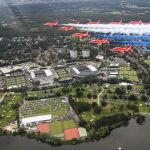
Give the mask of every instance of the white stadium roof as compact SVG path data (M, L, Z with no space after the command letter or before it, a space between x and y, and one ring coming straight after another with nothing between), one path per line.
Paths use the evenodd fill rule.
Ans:
M47 77L48 76L52 76L53 74L51 70L49 69L45 69L44 71Z
M52 115L51 114L49 115L37 116L33 117L23 118L21 120L21 124L25 125L28 124L36 122L47 121L48 120L52 120Z
M94 72L98 70L93 66L91 65L87 65L88 69L89 69Z
M75 67L73 67L73 71L74 70L76 74L80 74L79 70Z

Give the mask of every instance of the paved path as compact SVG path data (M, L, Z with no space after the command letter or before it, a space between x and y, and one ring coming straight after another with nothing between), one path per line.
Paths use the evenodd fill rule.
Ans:
M6 92L2 97L0 100L0 104L2 102L5 97L5 95L8 93Z
M98 105L100 105L100 97L103 93L105 90L104 88L98 95Z

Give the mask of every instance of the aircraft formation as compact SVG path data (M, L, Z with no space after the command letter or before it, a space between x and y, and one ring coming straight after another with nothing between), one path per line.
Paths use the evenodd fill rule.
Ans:
M71 37L74 38L83 39L93 37L96 39L89 41L90 44L101 45L113 44L114 45L125 45L125 47L117 47L113 49L112 50L112 51L117 52L121 54L124 54L128 52L132 52L133 50L133 46L137 46L135 45L141 46L150 47L150 22L146 23L144 23L141 21L133 21L126 23L121 22L123 21L118 22L102 23L101 24L100 20L96 22L89 22L85 24L81 24L80 22L76 22L65 24L59 24L58 21L54 22L48 22L44 24L45 26L52 27L57 27L59 31L69 32L72 31L78 30L81 32L72 34ZM150 50L145 51L148 52L150 52Z

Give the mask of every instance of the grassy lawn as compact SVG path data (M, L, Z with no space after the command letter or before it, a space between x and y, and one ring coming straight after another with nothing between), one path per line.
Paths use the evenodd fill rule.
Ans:
M133 82L139 82L137 75L137 72L133 70L130 66L121 66L120 68L119 75L121 79L127 79Z
M32 98L30 97L35 98L40 98L38 99L43 98L45 98L46 97L55 95L57 92L61 92L61 88L62 90L61 86L60 88L55 88L46 90L36 91L31 91L27 92L27 94L28 98Z
M139 112L146 113L150 113L150 105L146 105L146 102L144 102L140 99L139 98L138 104Z
M105 116L110 116L114 114L120 113L121 112L127 114L128 112L128 110L125 104L124 103L123 108L121 111L120 108L121 104L116 104L109 102L111 103L108 103L107 107L103 107L102 110L100 114L94 114L93 110L87 111L89 112L85 112L81 114L80 113L80 117L84 120L88 122L92 122L96 120L96 119L100 119Z
M150 106L147 106L144 104L143 103L141 107L139 104L138 109L139 107L139 112L144 113L150 113Z
M17 111L16 109L12 109L12 104L15 104L19 102L22 102L22 95L19 93L15 93L15 94L8 95L10 94L8 94L5 99L4 102L0 107L0 114L2 117L0 120L0 127L6 126L6 125L14 120L16 120Z
M69 109L67 104L65 103L67 102L63 102L64 98L54 98L52 99L39 100L29 101L25 103L25 104L21 106L19 110L21 118L22 117L30 117L35 116L46 115L50 114L52 115L54 119L58 119L66 115L68 111L68 109Z
M89 100L87 97L88 92L89 93L97 95L101 92L101 87L100 87L96 84L91 84L93 85L88 86L90 85L81 85L80 87L81 91L82 89L83 95L80 99L79 97L78 100L86 102L86 101L90 101ZM71 95L75 97L76 97L76 88L71 88L71 91L68 93ZM90 99L91 101L94 99Z
M120 99L119 97L116 99L113 98L114 95L116 95L115 90L117 88L124 88L126 91L127 86L117 85L119 84L113 84L115 85L110 85L107 90L106 88L102 95L101 93L100 100L104 100L107 102L107 106L106 107L102 107L101 113L98 115L93 112L93 109L90 110L90 111L82 113L81 115L80 113L80 117L85 120L89 122L91 122L97 119L99 119L104 116L109 116L113 114L116 114L121 112L127 114L129 112L133 112L127 108L127 104L130 102L126 99ZM143 86L141 85L133 85L132 88L133 88L130 93L137 93L139 88L141 91L143 88ZM89 100L85 101L84 99L84 101L89 103L93 102L93 100ZM128 96L128 93L125 93L124 96ZM104 95L106 95L108 96L104 99ZM132 103L131 101L130 103ZM139 97L138 98L139 100Z
M3 97L4 93L2 92L0 92L0 99Z
M64 133L63 132L62 122L58 121L56 122L50 123L50 135L53 136L60 134Z
M134 85L132 86L134 90L143 90L144 88L144 86L142 85Z
M64 121L63 123L64 131L66 129L77 128L77 125L74 120L67 120L69 121Z
M145 60L144 62L149 65L150 65L150 60Z

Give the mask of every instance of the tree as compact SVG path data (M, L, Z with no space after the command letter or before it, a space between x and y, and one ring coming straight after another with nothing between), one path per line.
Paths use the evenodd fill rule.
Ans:
M147 102L148 101L148 97L146 95L142 95L141 98L142 101Z
M79 126L83 127L88 123L84 120L80 120L79 125Z
M97 103L95 102L93 102L92 105L93 109L96 105L97 107Z
M101 103L102 107L106 107L107 106L107 102L103 100L102 102L101 100Z
M94 93L93 98L96 99L97 97L96 93L95 95Z
M61 94L58 90L55 95L56 95L56 97L62 96L61 95Z
M113 97L112 98L116 100L118 99L118 96L117 95L113 95Z
M101 107L99 106L95 106L93 109L94 113L96 114L100 114L101 112Z
M76 96L77 98L81 98L83 96L83 92L79 90L80 91L76 90Z
M132 93L129 97L129 100L133 101L137 101L137 96L136 96L133 94Z
M14 103L16 104L12 104L11 107L12 109L16 109L19 108L20 104L18 103Z
M127 90L131 90L132 88L131 84L130 86L129 84L127 87Z
M141 115L138 115L136 119L136 121L139 125L143 124L143 123L145 120L145 116Z
M121 95L125 94L125 90L120 88L117 88L116 87L115 92L117 95Z
M127 108L131 110L134 110L135 106L134 104L129 104L131 103L127 104Z
M92 98L92 94L90 93L88 93L87 96L88 99L91 99Z
M91 108L91 104L83 102L79 102L77 103L76 104L76 108L79 113L86 112L90 110Z

